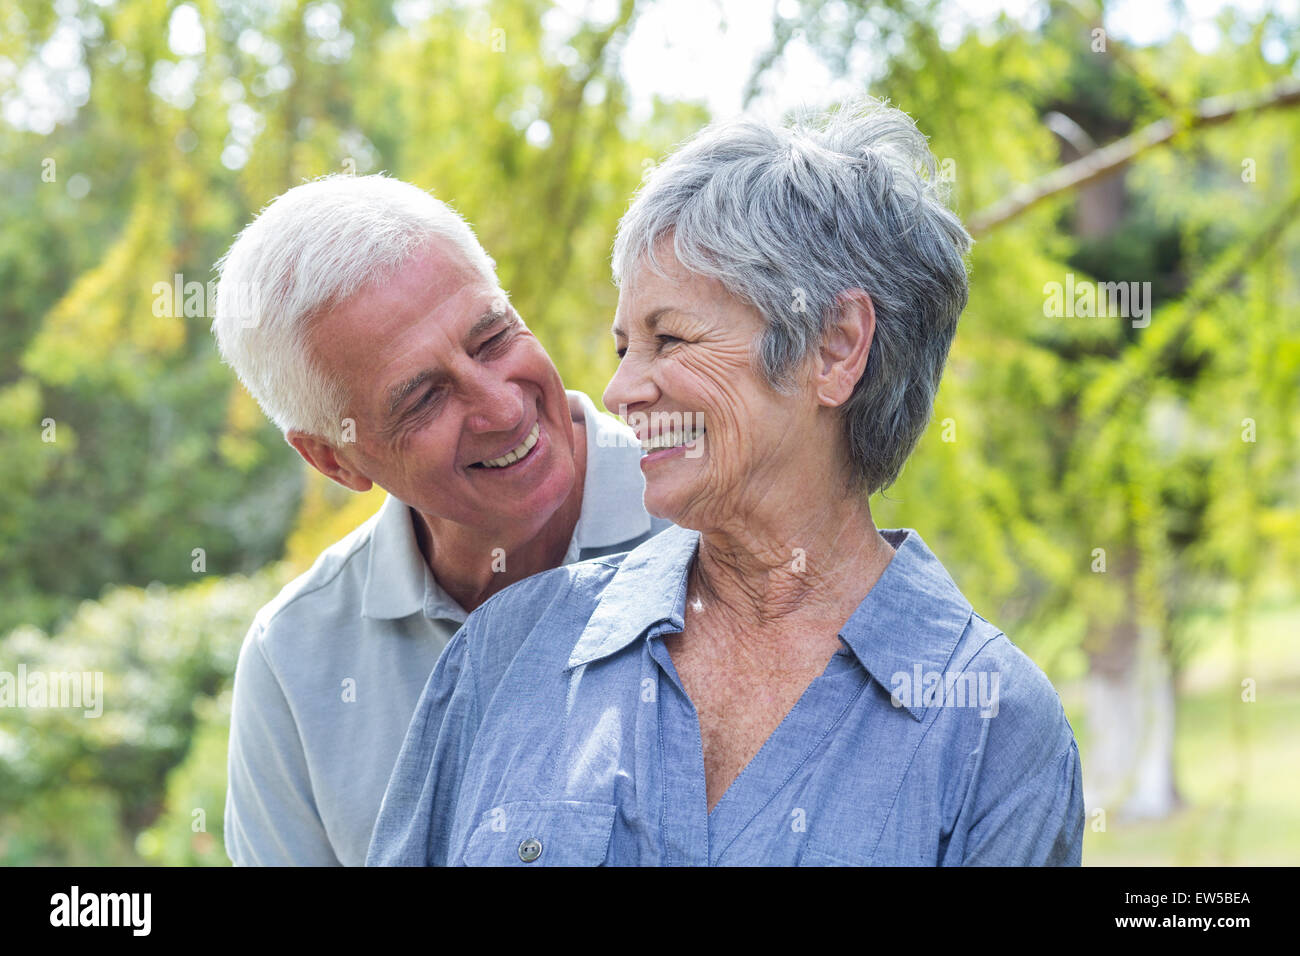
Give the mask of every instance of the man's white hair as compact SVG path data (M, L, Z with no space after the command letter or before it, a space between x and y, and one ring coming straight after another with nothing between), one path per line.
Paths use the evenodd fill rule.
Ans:
M359 176L336 174L296 186L275 199L245 228L216 266L219 276L213 331L221 354L265 412L284 434L293 429L329 439L340 434L347 397L342 384L325 373L308 345L312 319L338 306L373 284L384 281L433 239L447 240L495 285L495 262L485 252L467 222L450 207L417 186L382 175Z

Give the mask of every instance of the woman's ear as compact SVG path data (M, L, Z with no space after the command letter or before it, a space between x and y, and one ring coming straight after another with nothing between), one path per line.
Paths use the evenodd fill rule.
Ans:
M875 331L875 310L870 296L859 287L841 292L837 297L833 316L821 341L817 365L812 383L819 402L828 407L837 407L847 402L865 371Z
M319 437L298 431L291 430L286 435L287 441L301 456L308 464L327 477L345 487L358 492L365 492L371 489L373 482L340 458L335 448Z

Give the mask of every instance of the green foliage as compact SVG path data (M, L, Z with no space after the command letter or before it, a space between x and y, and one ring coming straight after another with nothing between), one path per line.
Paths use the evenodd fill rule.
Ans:
M230 863L224 849L223 824L227 780L226 760L230 718L231 694L228 690L218 696L201 698L196 705L197 725L193 733L189 755L168 777L164 801L165 808L155 823L142 832L136 840L135 849L143 859L159 865L182 866L226 866Z
M255 612L285 583L285 570L274 565L252 577L227 576L172 590L161 587L116 589L99 602L85 602L59 632L50 636L32 628L19 628L0 639L0 668L12 675L41 674L99 675L98 708L83 696L76 707L0 707L0 859L8 863L102 861L118 858L122 841L155 818L161 809L168 773L192 751L209 767L215 745L212 727L228 721L228 714L203 701L227 688L241 643ZM220 810L209 796L191 797L190 782L183 778L172 783L182 797L211 815L210 833L220 833Z

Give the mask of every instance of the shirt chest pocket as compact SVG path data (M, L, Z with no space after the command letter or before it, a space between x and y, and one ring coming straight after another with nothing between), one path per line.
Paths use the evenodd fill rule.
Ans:
M570 801L525 801L502 804L483 813L480 822L467 843L462 859L465 866L597 866L606 863L615 813L614 805Z

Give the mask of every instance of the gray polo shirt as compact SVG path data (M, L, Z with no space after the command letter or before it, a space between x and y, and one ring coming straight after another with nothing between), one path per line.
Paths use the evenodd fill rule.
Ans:
M411 510L391 495L375 516L321 554L313 566L259 611L242 646L235 677L228 759L229 784L223 825L227 853L236 865L363 865L382 798L410 720L440 652L468 615L439 585L417 547ZM629 428L597 410L585 393L567 391L573 420L586 422L587 456L582 508L564 563L627 551L671 524L644 511L640 450Z

